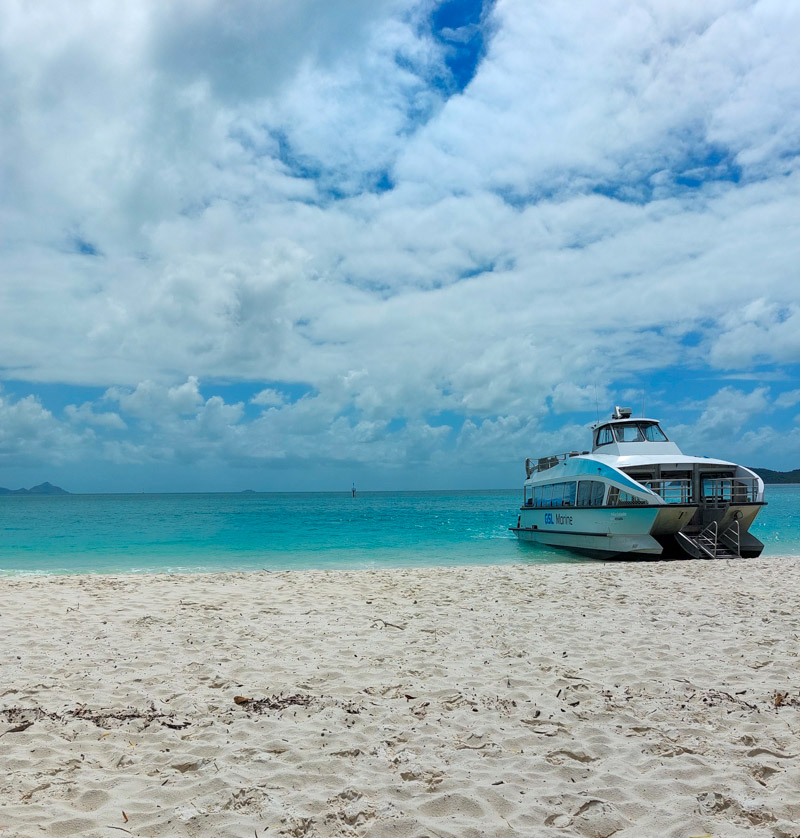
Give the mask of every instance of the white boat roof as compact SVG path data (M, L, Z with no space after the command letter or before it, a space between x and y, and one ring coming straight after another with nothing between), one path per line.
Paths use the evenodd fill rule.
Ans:
M592 427L592 452L573 452L542 458L537 461L531 460L525 461L529 479L534 472L541 474L559 462L566 464L574 460L594 461L611 468L620 469L653 466L672 466L677 468L698 465L709 467L740 468L750 473L750 470L733 462L712 458L684 454L675 442L665 436L657 419L642 417L633 417L631 409L616 406L612 418L596 422ZM624 431L618 432L618 427L639 426L638 437L627 442L624 438ZM655 426L651 436L646 439L642 435L651 433L650 426ZM600 439L605 430L605 438Z
M637 454L624 455L596 453L580 456L584 459L592 459L619 468L654 465L681 465L700 464L736 467L736 463L718 459L680 454L655 454L651 455Z

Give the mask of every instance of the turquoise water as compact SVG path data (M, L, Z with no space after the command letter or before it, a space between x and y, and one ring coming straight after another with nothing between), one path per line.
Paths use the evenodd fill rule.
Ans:
M0 573L62 573L309 569L563 562L584 560L563 552L521 543L507 529L517 521L520 491L417 492L343 493L0 496ZM768 487L768 505L760 514L752 530L766 545L764 556L800 555L800 485Z

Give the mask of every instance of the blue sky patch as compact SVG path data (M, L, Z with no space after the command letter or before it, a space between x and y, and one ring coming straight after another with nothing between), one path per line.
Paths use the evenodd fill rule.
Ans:
M73 236L70 243L73 250L80 255L93 257L102 255L100 249L88 240L80 236Z
M457 92L462 92L473 78L486 47L485 19L494 3L488 0L450 0L438 6L431 15L431 25L433 34L437 41L446 48L445 61Z
M79 385L64 383L42 383L14 379L0 381L0 397L6 395L18 400L34 395L40 402L44 408L55 414L60 413L68 405L74 405L79 406L85 402L94 402L101 399L107 388L103 387Z

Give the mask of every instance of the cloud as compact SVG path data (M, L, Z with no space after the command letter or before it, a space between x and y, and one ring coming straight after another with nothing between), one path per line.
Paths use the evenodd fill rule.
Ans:
M127 426L123 419L116 413L108 411L97 413L91 403L86 402L79 406L73 405L67 405L65 412L70 421L75 424L84 424L96 426L112 430L125 430Z
M190 376L185 383L171 387L165 387L149 380L142 382L131 392L115 387L105 393L105 400L118 402L121 411L138 419L156 423L173 420L182 416L195 415L203 404L196 377Z
M710 381L695 400L709 403L700 425L734 441L744 432L715 381L751 375L774 382L772 404L792 385L800 359L797 294L800 212L800 74L795 59L800 13L769 2L571 4L500 0L458 23L436 22L441 5L415 2L181 2L81 9L55 1L43 11L14 2L0 8L0 227L0 354L3 378L21 382L46 414L45 388L52 382L103 388L105 400L68 399L63 428L56 405L39 421L116 463L217 461L222 469L288 462L388 463L412 481L424 462L433 469L503 461L548 444L580 447L580 421L558 430L564 413L596 413L595 386L604 413L619 392L682 391L689 377ZM458 38L480 46L457 81L452 46ZM251 387L230 397L215 381Z
M796 389L782 393L776 398L775 403L776 407L780 408L793 407L800 402L800 389Z
M312 62L317 66L325 67L358 48L372 24L383 19L388 10L402 8L402 4L383 0L349 0L345 1L298 0L290 4L276 0L255 4L242 0L219 3L206 0L180 0L169 4L149 3L151 35L150 49L155 65L175 83L187 86L204 81L222 102L234 105L243 101L274 96L295 77L304 64Z
M249 403L265 407L278 407L286 403L287 400L285 394L273 388L267 388L260 391L250 399Z
M800 358L800 306L793 303L781 304L758 298L741 309L727 313L722 322L724 329L712 345L711 358L718 365L723 367L746 366L755 360L783 363L790 363Z
M57 465L74 460L92 438L90 432L78 433L57 420L50 411L44 408L39 400L32 395L17 399L0 394L0 463L5 469L23 466L36 466L45 461Z

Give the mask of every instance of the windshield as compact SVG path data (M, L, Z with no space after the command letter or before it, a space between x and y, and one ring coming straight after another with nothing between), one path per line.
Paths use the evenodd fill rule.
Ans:
M618 442L640 442L645 440L638 425L632 424L630 425L618 425L614 427L615 436Z
M657 424L642 425L642 427L645 438L649 441L668 441L666 436Z
M628 424L620 424L614 426L614 433L617 441L627 443L649 441L658 442L663 441L667 441L667 437L663 433L658 425L654 423L632 423Z

